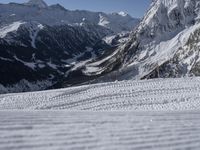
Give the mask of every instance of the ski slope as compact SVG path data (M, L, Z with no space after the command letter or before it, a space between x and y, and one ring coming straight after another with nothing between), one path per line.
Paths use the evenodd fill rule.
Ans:
M162 79L139 81L128 81L88 85L64 89L37 92L13 94L0 95L0 150L42 150L46 149L51 150L134 150L174 150L179 149L190 150L198 150L200 146L200 78L182 78L178 79Z
M135 112L131 111L117 112L79 112L57 111L4 111L0 113L0 149L3 150L75 150L132 150L173 150L177 149L186 150L199 150L200 144L200 112L175 112L171 113L161 112Z
M200 108L200 78L182 78L178 79L161 79L141 81L127 81L108 83L96 84L57 90L52 90L48 91L14 94L0 95L0 109L3 110L15 109L30 110L43 110L47 109L56 110L60 110L62 109L70 111L83 110L103 111L118 110L132 110L155 111L180 110L195 110Z

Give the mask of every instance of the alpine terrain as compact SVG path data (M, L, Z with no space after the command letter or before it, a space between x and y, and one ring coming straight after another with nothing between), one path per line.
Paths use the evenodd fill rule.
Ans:
M66 9L60 5L48 6L43 0L30 0L29 2L21 4L12 3L0 5L0 93L8 93L0 95L0 150L61 150L65 149L74 150L190 150L199 150L200 144L200 76L200 52L200 0L153 0L149 9L141 20L133 18L124 12L108 14L101 12L94 12L77 10L73 11Z
M105 63L115 64L120 65L120 71L117 71L111 75L109 79L113 78L119 80L128 79L161 78L175 77L192 76L199 76L200 57L199 52L199 47L200 19L200 4L199 0L154 0L151 5L149 10L147 12L137 28L132 32L128 41L124 44L119 45L113 54L107 59L103 59L98 63L96 62L87 66L94 68L86 73L91 74L96 73L97 71L101 72L102 68L98 68L98 65ZM103 68L105 70L108 68Z
M69 85L76 84L74 77L79 76L84 78L84 74L81 73L80 68L83 68L86 63L93 61L106 55L106 56L113 52L113 48L120 43L123 43L129 34L128 32L134 28L139 23L139 19L135 19L123 12L108 14L101 12L94 12L77 10L73 11L68 10L58 4L49 6L42 0L30 0L29 2L21 4L14 3L4 4L0 4L0 80L0 93L27 91L40 90L52 87L58 82L60 82L64 79L70 81ZM110 39L114 37L116 42L110 43ZM80 83L90 79L85 77ZM124 40L119 40L120 36L124 38Z

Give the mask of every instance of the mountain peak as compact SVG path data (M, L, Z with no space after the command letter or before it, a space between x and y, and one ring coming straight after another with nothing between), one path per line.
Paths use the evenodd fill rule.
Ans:
M40 8L45 8L49 6L46 4L47 3L42 0L30 0L26 3L24 4L31 6L36 6Z
M126 12L122 11L121 11L117 13L119 14L117 15L120 15L124 17L128 16L128 14Z
M66 10L62 5L58 4L54 4L50 6L48 6L52 8L59 9Z
M152 3L150 8L144 17L142 23L143 26L148 26L153 29L155 29L155 25L158 26L158 25L165 26L164 28L170 28L170 30L174 28L174 27L187 26L188 24L192 24L200 17L199 12L199 0L154 0ZM163 27L157 27L161 29Z

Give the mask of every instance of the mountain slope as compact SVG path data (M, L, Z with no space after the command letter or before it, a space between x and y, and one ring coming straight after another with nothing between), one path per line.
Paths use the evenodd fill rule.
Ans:
M199 16L200 4L198 0L156 0L152 2L152 3L150 8L144 17L140 24L132 33L128 42L127 41L124 45L120 45L111 56L110 60L108 62L106 59L99 61L101 62L97 65L105 63L116 64L120 65L120 70L113 73L103 80L109 80L109 78L114 78L119 80L126 79L138 79L158 77L175 77L195 75L198 76L199 72L198 66L199 66L199 33L200 25L199 20ZM97 71L98 71L98 66L93 65L93 69L95 72L90 72L91 75ZM105 70L107 68L102 68Z
M181 1L179 0L171 1L158 0L153 3L151 8L142 22L136 33L138 37L139 49L135 57L131 58L132 60L137 59L133 63L129 58L128 63L130 65L134 64L139 64L138 71L139 78L151 76L151 72L158 75L152 75L158 77L178 77L188 75L192 75L193 68L198 62L199 55L198 54L198 46L194 48L190 43L192 37L196 38L199 36L194 37L193 35L198 31L200 26L198 17L200 7L198 1L191 0L189 1ZM199 41L195 40L193 45L198 45ZM137 51L135 50L130 47L131 51ZM165 68L162 68L164 64Z
M14 150L18 149L23 150L32 149L36 150L47 149L51 150L68 149L77 149L100 150L104 149L127 150L139 149L148 150L160 150L161 148L164 150L173 150L180 149L185 150L187 149L198 150L200 145L199 141L200 127L199 128L200 118L199 120L200 115L199 111L169 112L171 113L161 112L86 112L51 111L50 111L1 111L0 116L1 119L0 124L1 128L0 133L0 149L5 149Z
M31 0L26 3L24 3L25 5L30 6L35 6L41 8L45 8L49 6L42 0Z
M8 34L1 40L0 47L1 54L0 55L0 61L1 71L0 69L1 84L8 89L8 92L13 92L28 91L33 90L44 89L51 86L65 76L65 73L73 67L73 62L75 63L79 61L79 59L85 60L93 58L92 53L93 55L92 48L96 42L100 40L110 32L110 31L101 28L97 28L95 25L71 26L66 25L64 26L43 26L36 22L31 22L25 23L19 27L17 31ZM96 50L97 55L95 56L102 55Z
M16 92L38 90L49 88L56 84L54 87L61 87L57 82L62 82L64 79L70 81L69 85L73 84L77 81L74 80L74 74L81 77L85 76L80 70L86 63L95 61L97 59L107 55L113 51L112 47L118 43L111 44L104 41L104 38L123 31L131 30L136 24L137 26L139 20L133 18L127 14L123 13L119 13L107 14L99 12L79 11L80 10L74 11L67 10L58 4L56 5L49 6L42 0L29 1L29 2L21 4L14 3L4 4L0 4L0 66L1 66L0 75L1 80L0 83L1 89L6 89L0 92L0 93L9 92ZM88 81L91 77L84 79ZM107 49L111 49L107 53ZM107 24L103 21L106 20Z
M195 76L199 76L200 74L199 65L200 67L199 45L200 39L199 41L200 25L199 18L200 4L198 0L154 0L149 9L140 23L132 32L125 32L113 35L109 35L113 32L116 33L116 30L110 31L111 25L108 20L102 14L98 14L100 19L93 25L99 29L94 35L100 35L95 41L93 45L89 44L84 46L84 51L77 52L75 56L70 56L65 66L71 67L67 70L64 70L64 74L57 83L54 84L51 88L56 88L69 86L77 84L96 82L121 80L128 79L143 79L163 77L163 78L170 77ZM88 19L84 18L82 24L76 23L76 27L88 25ZM123 12L112 14L113 15L127 17L128 15ZM17 22L18 24L11 29L15 31L19 24L23 26L24 22ZM32 34L32 48L37 47L34 43L34 34ZM74 20L70 20L72 24L69 24L74 27ZM1 35L4 36L5 32ZM48 26L52 27L52 24ZM112 27L113 30L116 27ZM57 36L56 39L60 39Z

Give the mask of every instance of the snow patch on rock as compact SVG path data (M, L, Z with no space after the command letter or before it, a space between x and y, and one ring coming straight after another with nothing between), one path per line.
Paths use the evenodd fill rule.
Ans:
M7 34L11 32L17 31L19 27L23 24L25 24L25 22L19 21L15 22L14 22L11 24L0 28L0 38L2 38L6 37Z
M105 17L101 14L99 14L99 21L98 25L105 27L108 27L106 26L110 23L106 17Z

